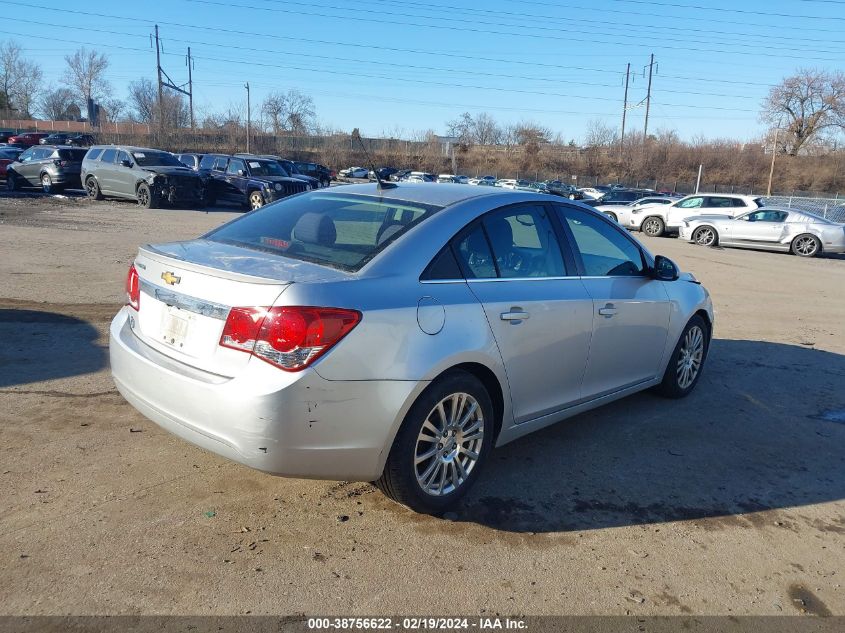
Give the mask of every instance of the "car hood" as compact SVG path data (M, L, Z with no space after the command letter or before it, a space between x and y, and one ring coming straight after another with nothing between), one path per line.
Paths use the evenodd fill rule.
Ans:
M187 167L154 166L142 167L143 170L154 174L169 176L180 176L199 177L195 171Z

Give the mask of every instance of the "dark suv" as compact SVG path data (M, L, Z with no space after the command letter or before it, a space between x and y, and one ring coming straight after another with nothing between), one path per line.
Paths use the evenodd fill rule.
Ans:
M81 147L89 147L96 144L95 138L90 134L74 134L76 135L69 136L65 142L67 145Z
M294 164L299 174L310 176L317 179L321 188L330 186L332 178L332 171L327 167L321 164L309 162L295 161Z
M653 191L649 190L635 189L617 189L606 192L601 198L592 200L584 200L584 203L594 207L601 205L627 205L641 198L651 195L655 195Z
M298 169L293 161L287 159L283 159L277 156L271 155L263 155L262 158L270 160L276 161L291 178L299 180L307 184L313 189L318 189L321 185L320 181L315 177L301 173Z
M89 197L98 200L106 196L125 198L137 201L142 208L155 208L166 202L172 205L183 205L193 207L204 206L205 196L204 180L201 176L183 165L170 153L160 150L126 146L94 146L88 150L82 164L82 180Z
M236 203L250 209L256 209L266 204L291 195L313 189L310 185L297 179L289 177L286 171L274 160L251 156L232 156L216 154L206 154L200 162L200 173L210 176L209 184L208 203L212 204L218 200Z
M54 193L68 187L77 188L81 186L80 176L82 161L86 150L62 146L51 146L35 145L24 151L17 157L16 161L7 166L6 175L6 187L10 191L26 187L40 187L46 193Z

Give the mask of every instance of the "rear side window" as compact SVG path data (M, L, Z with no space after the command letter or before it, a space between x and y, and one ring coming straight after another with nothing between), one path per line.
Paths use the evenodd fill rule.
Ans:
M324 193L315 193L304 196L295 196L261 208L206 235L206 239L265 251L355 272L401 235L438 211L441 207L371 196L343 195Z
M566 208L563 212L565 222L571 232L582 259L585 276L638 276L644 274L645 268L641 250L623 234L601 218L579 209Z
M101 156L100 161L106 163L114 163L117 152L113 149L106 149Z
M202 169L211 169L214 165L216 156L210 155L206 155L201 159L199 167Z
M95 149L90 149L84 157L88 160L97 160L103 151L100 147Z
M458 238L455 247L456 252L468 279L474 279L494 278L498 277L496 266L490 246L480 221L474 225L464 234Z
M441 251L432 261L420 277L421 280L459 280L463 279L463 274L452 250L450 245L446 245Z
M745 201L741 199L737 198L733 198L735 199L732 199L732 206L735 207L741 207L743 208L747 206Z
M708 207L723 208L732 207L734 199L721 197L710 197L708 200ZM741 206L745 206L743 203Z
M58 151L58 155L62 160L75 161L75 162L82 161L86 154L86 150L82 149L62 149Z

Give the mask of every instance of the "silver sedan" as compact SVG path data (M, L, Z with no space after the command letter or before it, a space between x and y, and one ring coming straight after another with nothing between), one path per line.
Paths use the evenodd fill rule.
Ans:
M686 218L679 231L681 239L706 246L728 246L787 252L804 257L813 257L823 253L845 253L845 225L828 220L808 212L793 209L763 208L733 218L725 215L702 215Z
M622 228L585 205L534 193L440 184L357 185L300 194L251 212L193 241L141 246L127 276L127 302L111 323L110 357L114 381L125 398L148 418L187 441L253 468L283 476L374 481L390 497L419 511L440 512L461 499L488 461L492 449L548 425L650 387L668 397L684 397L695 387L704 366L713 325L713 309L706 289L666 258L653 256Z

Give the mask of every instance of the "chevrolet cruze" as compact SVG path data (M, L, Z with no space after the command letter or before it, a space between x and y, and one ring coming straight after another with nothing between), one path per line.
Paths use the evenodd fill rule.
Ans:
M148 418L189 442L251 467L283 476L374 481L386 495L418 511L441 512L458 501L476 480L494 448L563 419L650 387L669 398L688 395L702 374L714 323L710 296L691 274L681 273L669 259L653 256L620 226L583 204L535 193L466 186L392 183L347 186L295 195L251 212L195 240L142 246L127 275L127 303L112 321L110 352L114 381L125 398Z

